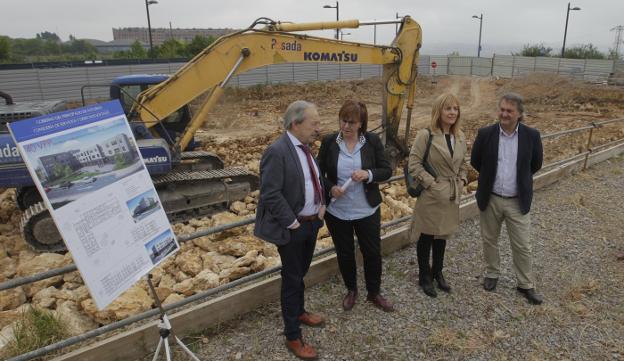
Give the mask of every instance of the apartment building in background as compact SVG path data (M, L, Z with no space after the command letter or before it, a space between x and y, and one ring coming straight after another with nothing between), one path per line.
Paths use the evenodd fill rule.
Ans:
M237 31L236 29L202 29L158 28L152 28L152 40L154 45L159 45L163 43L167 40L173 38L180 41L189 42L196 36L199 35L206 37L212 37L217 38L223 35ZM148 28L138 27L132 27L128 28L113 28L113 37L115 41L120 40L128 40L132 42L137 40L143 43L149 44Z

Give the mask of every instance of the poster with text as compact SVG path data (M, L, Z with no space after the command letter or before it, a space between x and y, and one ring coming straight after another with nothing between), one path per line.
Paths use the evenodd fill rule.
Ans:
M10 123L9 128L30 173L94 300L99 309L103 309L154 267L180 248L172 230L122 109L118 101L108 102Z

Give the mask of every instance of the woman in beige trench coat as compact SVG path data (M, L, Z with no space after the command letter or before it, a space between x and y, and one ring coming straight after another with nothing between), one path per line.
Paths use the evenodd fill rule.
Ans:
M466 140L461 128L459 100L452 94L446 93L438 97L434 102L430 127L432 139L428 162L435 172L436 178L428 173L422 165L424 155L429 137L428 129L421 129L417 134L410 152L408 165L410 174L426 188L418 198L413 213L411 237L417 237L417 255L419 270L419 284L427 296L437 297L433 284L434 279L441 291L450 292L450 287L445 280L442 273L446 240L457 231L459 224L459 205L463 187L467 182L467 172L464 160L466 152ZM432 262L430 266L430 255L433 248Z

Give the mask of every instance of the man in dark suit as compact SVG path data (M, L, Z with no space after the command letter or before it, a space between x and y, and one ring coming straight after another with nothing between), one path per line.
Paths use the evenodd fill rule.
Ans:
M533 193L533 175L542 167L543 157L543 149L539 131L521 123L524 110L524 102L522 96L512 93L507 93L499 100L498 123L480 129L473 146L471 156L471 164L479 173L476 197L480 213L481 231L486 268L483 288L488 291L494 291L500 274L500 263L498 243L502 222L505 221L511 244L514 270L517 280L517 289L531 304L541 304L543 300L542 296L536 293L532 279L532 255L530 237L530 210Z
M315 105L305 101L294 101L287 109L284 116L285 133L266 149L260 163L260 195L257 209L254 234L259 238L277 245L282 264L281 307L285 326L286 346L298 357L304 359L314 359L317 355L313 347L303 341L300 327L301 323L311 326L320 326L324 324L324 317L306 311L304 307L304 277L308 270L314 253L318 230L322 227L325 208L325 203L318 165L311 155L308 147L319 135L320 119Z

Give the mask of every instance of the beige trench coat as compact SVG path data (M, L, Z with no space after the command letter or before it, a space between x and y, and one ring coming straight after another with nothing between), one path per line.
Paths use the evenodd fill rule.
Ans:
M423 167L422 163L429 135L427 129L422 129L417 134L411 149L408 166L410 174L414 177L415 181L419 182L426 188L418 198L414 209L410 236L412 240L416 240L422 233L433 235L437 238L448 239L457 231L459 224L459 207L464 183L467 183L467 170L464 158L467 152L465 135L460 131L455 138L454 151L452 159L444 135L439 129L431 131L433 138L430 150L428 161L436 173L437 178L432 177Z

